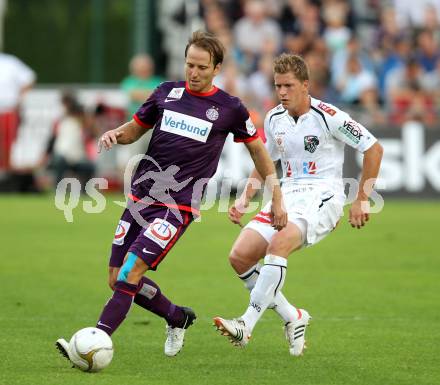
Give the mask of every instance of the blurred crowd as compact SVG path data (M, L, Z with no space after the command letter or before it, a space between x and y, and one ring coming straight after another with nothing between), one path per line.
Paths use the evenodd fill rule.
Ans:
M274 93L272 67L274 57L284 51L293 52L303 56L310 67L310 92L312 96L341 107L374 132L376 127L399 127L408 120L420 121L429 129L440 129L440 0L400 0L161 0L158 9L158 26L162 33L161 45L166 56L166 68L156 72L154 58L144 53L135 55L128 65L128 76L121 80L120 88L127 96L128 103L126 111L100 103L92 109L83 107L73 92L68 90L62 93L61 102L64 111L55 124L46 149L37 167L45 167L52 171L54 185L65 176L74 175L85 181L94 175L103 173L97 165L96 140L103 132L129 120L138 107L163 80L183 79L184 73L183 49L191 32L202 27L219 37L228 51L222 69L214 84L230 93L240 97L248 108L255 124L261 131L265 113L278 104ZM0 191L10 188L14 190L32 190L33 169L12 169L10 165L10 150L18 132L20 100L35 82L35 73L18 59L6 54L0 54L0 177ZM139 142L118 148L115 159L110 161L121 171L133 154L144 153L148 145L148 133ZM11 187L11 181L5 182L5 171L13 175L19 186ZM114 179L116 188L120 187L120 173L114 178L107 175L110 185Z
M240 96L248 106L262 114L277 103L273 94L272 59L281 52L286 51L302 54L308 63L311 71L311 96L339 105L348 105L357 119L372 129L377 125L399 125L409 119L421 120L427 127L439 126L440 106L440 0L434 0L323 0L201 0L196 12L186 1L163 0L161 25L170 51L168 66L168 78L181 78L181 56L177 56L185 42L187 34L181 32L191 16L192 25L205 25L206 29L220 37L228 51L222 73L217 80L217 85L231 93Z

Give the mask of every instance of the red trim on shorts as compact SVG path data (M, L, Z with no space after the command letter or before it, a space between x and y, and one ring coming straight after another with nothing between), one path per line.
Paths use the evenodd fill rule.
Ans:
M259 215L269 217L271 216L271 213L269 212L265 213L267 212L260 211L257 215Z
M252 219L253 220L263 223L268 224L272 223L271 222L271 220L268 220L264 218L261 218L257 216Z
M299 321L302 317L302 314L300 310L300 309L297 308L298 318Z
M133 118L138 124L144 128L149 129L153 127L153 125L148 124L141 121L139 117L138 117L136 113L135 115L134 113Z
M148 204L144 202L139 198L130 193L126 196L128 196L128 198L135 202L140 202L145 204L149 206L157 206L173 208L186 212L190 212L196 216L200 216L200 211L189 206L183 205L164 204L164 203L155 202L151 204Z
M168 244L162 253L158 256L156 260L154 260L150 267L154 268L160 263L177 241L179 238L179 236L183 229L188 225L189 221L189 216L186 212L184 222L181 226L180 225L175 235L171 241Z
M234 142L239 143L248 143L253 141L259 138L259 136L258 134L248 138L234 138Z
M185 90L190 94L196 96L200 96L205 97L210 96L216 93L219 90L215 85L210 91L206 92L200 92L192 91L189 87L187 82L185 82Z

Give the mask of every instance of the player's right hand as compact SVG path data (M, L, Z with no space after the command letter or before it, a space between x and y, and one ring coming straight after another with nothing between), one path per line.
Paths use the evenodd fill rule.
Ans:
M246 211L246 209L248 205L249 204L241 199L239 199L235 201L234 205L231 206L228 211L228 217L234 224L238 224L241 227L243 227L241 223L241 218Z
M106 132L101 136L101 137L98 142L98 153L100 153L101 152L103 147L107 150L111 149L113 145L118 143L118 138L123 135L124 131L111 130Z

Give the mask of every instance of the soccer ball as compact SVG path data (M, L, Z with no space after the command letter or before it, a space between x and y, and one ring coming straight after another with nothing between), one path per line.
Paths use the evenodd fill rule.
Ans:
M82 371L95 372L103 369L109 365L113 356L113 344L111 338L102 330L92 327L87 327L76 332L72 337L69 343L69 357L73 364Z

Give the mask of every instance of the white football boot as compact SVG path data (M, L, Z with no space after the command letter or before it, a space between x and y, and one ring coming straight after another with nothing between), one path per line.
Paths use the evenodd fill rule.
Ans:
M220 317L215 317L213 320L215 325L222 335L227 337L233 345L239 347L243 347L247 345L251 336L249 329L246 326L243 320L239 319L235 319L227 320Z
M312 318L306 310L302 309L297 309L299 318L295 321L287 323L284 328L285 336L289 344L289 351L291 355L296 356L302 356L303 352L306 347L305 335L306 329L309 324L309 322Z
M194 311L190 308L186 307L182 307L182 310L185 316L182 326L182 328L176 327L171 327L170 325L166 325L166 334L167 336L164 347L164 354L170 357L176 356L180 352L183 347L184 343L184 339L185 333L187 328L192 325L196 318Z

